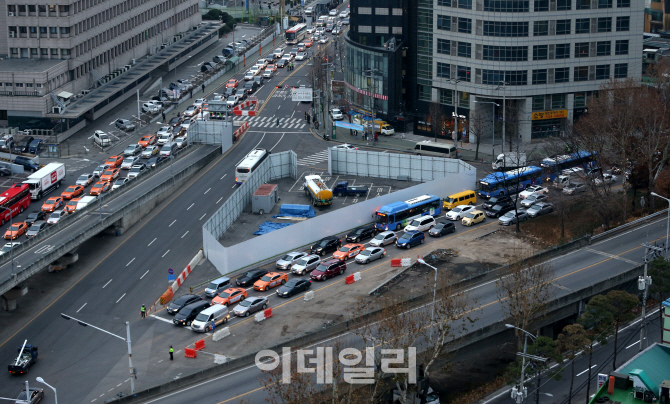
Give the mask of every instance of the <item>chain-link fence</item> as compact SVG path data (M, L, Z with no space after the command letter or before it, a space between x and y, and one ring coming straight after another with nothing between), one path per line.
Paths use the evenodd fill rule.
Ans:
M460 160L435 157L418 156L407 154L386 153L344 149L340 148L329 148L329 170L330 174L352 175L366 177L396 179L403 179L411 181L425 182L470 170L475 171L474 167Z
M217 240L232 226L234 222L241 214L246 206L251 203L253 193L257 190L260 185L276 179L289 177L293 178L297 178L297 157L295 152L291 151L281 152L282 153L271 154L250 176L213 215L203 226L204 230L209 232Z

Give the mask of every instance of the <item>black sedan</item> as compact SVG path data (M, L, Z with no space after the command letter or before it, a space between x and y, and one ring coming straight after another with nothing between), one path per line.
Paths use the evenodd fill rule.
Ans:
M504 202L497 204L490 208L490 210L486 211L486 215L490 217L499 217L503 215L509 211L514 210L516 205L514 202L508 201L509 202Z
M453 233L456 231L456 225L452 222L438 222L434 227L429 230L429 235L435 237L440 237L446 234Z
M36 211L38 212L33 212L29 214L25 221L26 221L27 226L30 227L34 222L42 220L46 220L46 216L45 212L41 211Z
M355 229L350 232L346 235L346 240L349 242L357 243L363 240L369 239L375 236L376 230L374 226L366 226L368 227L363 227Z
M200 296L195 294L187 294L181 296L170 303L166 310L170 314L174 315L175 314L184 307L189 304L204 299Z
M304 291L308 290L311 286L311 280L307 279L293 278L283 285L277 290L277 295L281 297L289 297L298 293Z
M245 272L241 277L237 278L236 283L238 286L245 287L252 286L256 281L260 279L268 273L268 270L258 269Z
M148 167L146 168L154 168L159 164L167 158L163 156L156 156L156 157L150 159L144 164Z
M29 388L29 392L30 396L28 401L27 393L25 389L20 392L17 397L15 402L35 404L39 402L44 398L44 394L43 389L39 388Z
M277 62L277 66L280 68L284 68L287 64L287 60L285 59L279 59Z
M481 205L485 209L490 209L497 204L499 204L507 202L512 202L511 196L507 195L501 195L499 196L493 196Z

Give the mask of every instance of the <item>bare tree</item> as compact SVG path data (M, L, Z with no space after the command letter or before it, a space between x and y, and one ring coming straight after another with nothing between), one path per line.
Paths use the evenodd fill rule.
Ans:
M429 114L431 121L431 125L435 140L437 142L438 133L443 130L443 125L445 121L441 104L437 102L431 102L429 108Z
M488 126L484 121L483 117L480 116L473 111L470 113L469 126L469 132L471 136L475 136L476 140L476 149L475 160L479 160L479 150L481 141L481 137L489 130L490 123ZM495 160L495 156L492 156L493 160Z
M509 264L509 271L501 276L496 282L496 292L504 315L514 326L525 329L529 326L530 322L542 313L546 305L555 295L554 288L551 282L554 275L553 267L548 263L536 263L529 260L532 254L528 253L517 254L515 261ZM521 349L523 342L523 335L517 331L518 344Z

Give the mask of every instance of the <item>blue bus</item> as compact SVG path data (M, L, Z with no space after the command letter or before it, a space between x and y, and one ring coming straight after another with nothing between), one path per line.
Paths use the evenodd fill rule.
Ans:
M441 198L433 195L424 195L409 200L396 202L383 206L377 210L375 218L375 224L377 229L381 231L392 230L398 231L408 225L411 220L424 215L439 215L441 211Z
M540 166L542 167L544 180L548 182L554 180L564 170L578 167L583 169L594 168L595 163L593 159L595 152L580 151L567 155L561 155L551 158L546 158L542 160Z
M520 192L530 185L537 185L542 183L542 168L534 166L529 166L505 172L498 172L490 174L479 181L479 188L477 192L479 196L487 199L493 196L505 195Z

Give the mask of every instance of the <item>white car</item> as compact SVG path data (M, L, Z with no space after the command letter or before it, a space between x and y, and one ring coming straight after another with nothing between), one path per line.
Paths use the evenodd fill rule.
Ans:
M146 173L147 168L145 164L141 163L135 165L134 164L128 174L127 178L128 180L136 178L142 174Z
M270 69L266 69L263 74L263 77L267 79L272 78L273 74L273 71Z
M125 184L129 181L129 178L118 178L113 184L111 189L112 191L117 189Z
M213 101L225 101L225 97L222 95L218 94L214 94Z
M328 37L326 36L321 36L318 42L321 44L327 44L328 42Z
M338 15L338 11L337 9L333 9L329 11L329 16L336 16Z
M47 224L52 225L57 224L60 220L66 216L68 214L64 211L57 211L53 213L52 213L47 221Z
M284 54L284 49L282 48L277 48L273 53L273 57L277 59L281 58Z
M198 109L194 106L189 106L183 113L184 116L187 117L191 117L198 113Z
M369 243L372 246L378 247L386 245L395 243L397 236L393 231L385 231L376 235Z
M605 183L612 183L616 182L617 178L617 176L612 174L604 173L602 175L603 178L597 178L594 180L595 184L599 185Z
M298 53L295 58L296 61L305 61L303 60L307 59L307 53L303 52L302 53Z
M330 115L331 114L333 120L342 120L344 117L342 113L339 109L335 108L330 111Z
M534 204L536 203L543 202L548 202L548 196L545 194L535 193L530 195L525 199L521 201L521 205L526 208L528 208Z
M385 249L381 247L369 247L357 254L354 260L358 263L362 264L366 264L372 261L383 258L385 255Z
M252 69L247 72L244 77L244 80L247 81L253 80L253 79L256 75L257 70Z
M156 133L156 136L159 137L165 134L167 134L171 133L171 127L168 125L164 125L166 126L162 126Z
M404 229L405 232L412 231L426 231L436 225L435 218L434 220L433 216L428 215L426 216L422 216L418 218L412 220L409 225L407 225Z
M141 109L143 113L157 114L159 111L158 107L155 105L151 103L143 103Z
M125 157L121 166L121 169L125 169L129 170L131 169L133 165L138 163L140 159L140 156L128 156L130 157Z
M92 174L85 173L80 175L75 184L77 185L81 185L85 187L89 185L95 181L95 176Z
M339 18L341 18L342 19L347 17L348 15L349 14L345 11L343 11L339 14Z
M306 30L308 34L311 34L315 32L315 27L311 26L307 27L307 30ZM307 13L307 10L306 11Z
M454 220L452 221L461 220L467 213L476 209L476 207L471 205L458 205L448 212L445 216L448 220Z
M157 154L158 154L158 146L154 145L150 145L152 146L147 146L142 152L140 156L141 158L145 158L146 159L150 158Z
M201 108L206 99L203 98L199 98L198 100L197 98L193 104L193 106L198 107L196 108Z
M529 196L534 193L543 194L547 194L548 192L548 188L537 185L532 185L527 187L524 191L520 192L519 197L520 195L520 199L525 199Z
M334 148L350 150L358 150L358 148L352 145L348 144L343 144L335 146L334 147Z
M260 67L257 69L262 70L266 68L268 64L267 60L263 58L258 60L255 65Z

